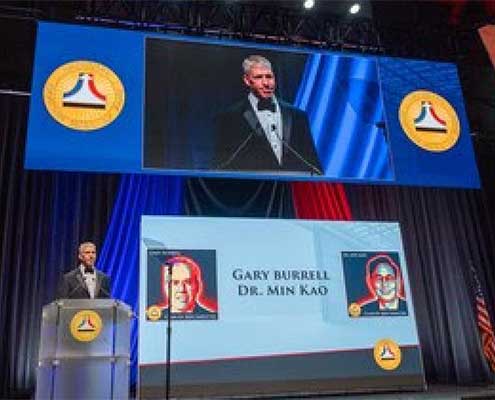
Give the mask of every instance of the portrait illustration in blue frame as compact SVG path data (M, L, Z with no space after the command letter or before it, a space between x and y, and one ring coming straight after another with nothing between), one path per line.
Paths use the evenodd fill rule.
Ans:
M398 252L383 252L342 252L342 263L346 287L348 312L350 317L395 316L408 316L407 302L404 285L404 280L401 269Z
M211 320L218 319L218 306L216 254L215 250L188 250L148 249L148 255L146 320L151 321L167 320L169 311L171 319L178 320Z

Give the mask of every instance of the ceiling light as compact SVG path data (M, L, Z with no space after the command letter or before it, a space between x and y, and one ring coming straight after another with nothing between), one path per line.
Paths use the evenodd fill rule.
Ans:
M349 9L349 13L354 14L358 13L360 10L360 4L358 3L354 3Z
M303 4L305 9L310 9L314 7L315 1L313 0L305 0Z

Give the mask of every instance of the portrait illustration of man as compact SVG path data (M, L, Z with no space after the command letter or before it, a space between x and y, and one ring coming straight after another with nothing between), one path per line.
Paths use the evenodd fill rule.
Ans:
M172 318L177 319L183 318L200 319L209 319L216 318L218 308L216 300L206 296L202 271L199 265L190 257L179 255L167 259L165 263L160 266L160 300L156 303L147 309L154 313L158 313L161 317L152 319L166 319L167 314L170 310Z
M215 170L263 171L282 171L301 172L313 175L321 175L322 171L313 140L308 119L306 113L277 97L275 93L276 89L276 78L270 62L267 58L259 55L251 55L244 60L242 64L243 75L242 80L248 92L243 99L215 117L214 128L216 133L215 160Z
M395 261L389 256L385 254L380 254L370 258L366 263L365 270L365 283L369 293L357 300L355 304L359 306L360 313L364 316L369 315L407 315L407 305L404 290L403 278L399 267Z

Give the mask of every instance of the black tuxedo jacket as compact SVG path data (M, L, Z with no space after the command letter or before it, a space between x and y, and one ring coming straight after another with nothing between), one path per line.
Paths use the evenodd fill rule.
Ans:
M79 267L63 275L62 279L59 283L57 293L57 299L87 299L91 298ZM95 269L96 277L95 298L110 298L110 278L102 272Z
M281 112L283 133L283 144L282 165L279 164L266 137L265 133L247 97L242 101L237 103L226 111L218 115L215 119L216 140L215 153L215 170L263 171L282 171L305 172L312 174L321 174L322 169L318 159L306 114L288 103L278 100Z

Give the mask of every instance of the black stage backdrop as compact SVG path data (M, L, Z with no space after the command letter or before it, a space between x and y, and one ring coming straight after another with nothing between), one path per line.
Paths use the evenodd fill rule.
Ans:
M75 250L80 241L90 239L101 245L104 238L121 176L59 172L23 171L23 164L28 101L27 97L0 95L0 331L0 398L13 397L17 394L28 393L34 389L41 310L42 306L52 300L58 277L75 264ZM495 289L494 268L495 250L494 217L495 192L493 185L495 174L494 149L482 146L477 150L484 186L482 191L446 189L346 185L354 220L398 220L401 225L428 382L468 384L493 382L493 377L482 356L476 323L471 267L475 269L484 286L489 308L492 313ZM259 181L232 181L209 179L190 179L185 182L184 207L186 214L195 215L288 218L294 217L290 183Z
M0 321L0 398L11 398L18 392L30 392L34 388L42 305L53 301L57 283L61 273L76 265L75 250L81 240L94 240L98 246L102 243L111 212L120 177L115 175L104 175L58 172L27 171L23 169L27 116L29 97L0 95Z
M481 281L484 294L493 318L495 239L493 228L494 214L492 205L495 199L493 192L472 190L396 187L345 186L354 220L399 221L404 245L424 362L428 382L474 383L480 380L490 381L494 378L485 364L481 351L473 305L476 287L473 274ZM492 161L491 169L487 170L491 176L484 176L484 187L490 187L494 177L495 165Z

